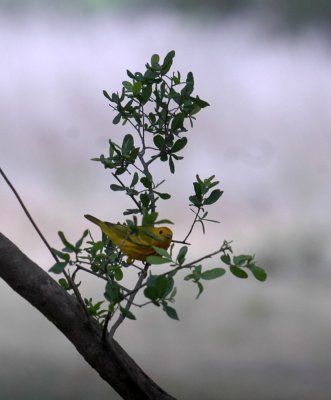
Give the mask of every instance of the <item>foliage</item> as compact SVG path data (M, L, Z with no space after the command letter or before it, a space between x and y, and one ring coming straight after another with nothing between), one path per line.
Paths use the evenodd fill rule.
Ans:
M107 326L117 312L119 316L109 331L112 336L124 318L135 319L132 307L143 307L151 304L160 308L172 319L178 319L178 315L174 307L177 291L175 280L181 271L187 271L183 281L192 282L197 288L197 298L201 295L207 281L222 277L227 269L238 278L247 278L249 270L255 278L261 281L266 279L266 272L254 262L254 256L246 255L233 256L230 242L225 241L212 253L202 256L198 260L189 261L188 240L196 224L200 224L204 234L207 222L218 222L208 218L208 207L219 201L223 193L214 175L204 179L197 175L193 186L194 192L189 198L189 206L194 215L193 221L184 239L173 243L168 250L155 247L155 255L148 256L145 263L129 262L114 244L103 234L101 241L95 241L87 229L76 243L69 242L62 231L58 233L64 247L60 250L52 249L58 260L49 271L58 274L65 273L65 277L58 281L65 290L72 290L72 281L78 289L78 285L76 281L78 272L85 272L105 281L105 288L102 300L85 299L84 303L88 313L104 325L104 331L107 335ZM188 142L188 126L192 127L197 114L209 104L194 93L194 77L190 71L183 80L180 72L170 72L175 54L174 50L170 51L161 62L158 54L153 55L144 72L135 72L127 71L128 80L123 81L121 91L110 94L103 92L115 114L113 121L115 125L120 123L131 126L130 133L125 134L121 144L109 139L108 153L92 159L111 172L114 181L109 188L118 195L124 194L132 200L133 207L123 211L125 222L133 232L137 228L139 216L142 225L168 224L173 223L166 218L159 219L157 208L160 201L171 201L171 194L162 191L161 187L165 180L158 180L153 167L158 162L167 163L171 175L176 172L177 163L183 159L183 152ZM134 288L129 288L124 285L127 267L138 269L138 279ZM220 255L220 259L212 269L204 269L203 263L206 259ZM169 269L163 273L156 274L157 269L150 265L168 264ZM138 292L142 293L146 301L140 304L133 302ZM178 250L176 242L183 244ZM217 265L221 262L223 267Z

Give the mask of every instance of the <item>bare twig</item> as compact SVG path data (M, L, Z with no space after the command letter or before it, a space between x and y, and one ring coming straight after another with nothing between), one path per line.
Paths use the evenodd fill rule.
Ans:
M201 207L198 207L198 209L196 213L195 212L195 217L193 222L188 233L183 241L183 242L187 242L186 241L191 234L193 230L195 224L196 224L200 211Z
M50 252L57 263L59 260L44 236L35 222L27 209L18 193L4 172L0 167L0 173L16 197L24 211L29 220L37 232L39 236ZM64 270L63 273L65 277L69 283L77 298L80 304L84 310L87 316L89 317L89 313L79 292L75 283L69 274Z
M134 288L130 293L125 296L125 297L129 296L128 300L125 307L125 311L129 311L130 308L137 293L140 289L141 287L146 286L142 283L145 278L147 274L147 271L149 267L149 264L146 264L143 271L142 271ZM118 318L114 324L111 328L109 333L109 337L112 338L120 324L124 321L125 317L122 313L121 313Z

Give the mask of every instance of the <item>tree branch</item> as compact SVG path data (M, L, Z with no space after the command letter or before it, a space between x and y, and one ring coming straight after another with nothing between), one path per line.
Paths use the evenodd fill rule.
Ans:
M165 392L147 376L114 339L102 340L102 329L95 320L87 318L76 298L68 293L53 279L43 270L26 256L8 239L0 232L0 277L6 281L9 286L36 308L58 328L71 342L85 359L98 373L106 381L125 399L132 400L174 400L174 398Z

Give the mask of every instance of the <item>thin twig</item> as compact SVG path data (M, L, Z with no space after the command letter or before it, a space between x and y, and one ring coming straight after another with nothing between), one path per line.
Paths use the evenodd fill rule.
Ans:
M145 278L147 274L147 270L148 270L150 264L146 264L143 271L142 271L134 288L131 292L128 299L127 303L125 307L125 311L129 311L130 308L136 295L140 288L144 286L142 283ZM124 321L125 317L122 313L121 313L118 318L114 324L111 328L109 334L110 338L112 338L120 324Z
M201 207L198 207L198 209L196 213L195 212L195 217L190 229L188 233L183 241L183 242L187 242L186 241L191 234L193 230L194 226L197 221L198 217Z
M24 211L29 220L37 232L39 236L48 249L57 263L59 260L39 228L36 224L31 215L27 209L18 193L2 169L0 167L0 173L16 197ZM65 277L69 283L76 296L78 301L84 310L87 316L89 317L89 313L79 292L76 285L69 274L64 270L63 273Z

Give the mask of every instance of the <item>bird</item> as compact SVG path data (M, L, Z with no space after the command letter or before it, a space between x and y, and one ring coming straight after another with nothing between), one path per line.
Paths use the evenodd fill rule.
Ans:
M131 262L135 260L145 261L148 256L157 254L153 247L158 247L166 249L170 246L173 234L172 230L167 227L141 226L137 226L133 229L127 225L102 221L93 216L87 214L83 216L101 228L102 231L123 253L128 256L128 261Z

